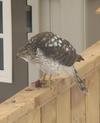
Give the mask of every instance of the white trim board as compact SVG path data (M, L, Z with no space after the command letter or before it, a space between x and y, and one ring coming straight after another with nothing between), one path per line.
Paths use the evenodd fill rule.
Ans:
M29 0L27 1L29 6L30 4L32 7L32 33L28 33L28 39L29 39L34 35L38 33L39 33L39 0ZM29 77L29 84L32 84L30 83L36 80L40 77L39 66L37 64L33 64L29 63L28 65Z

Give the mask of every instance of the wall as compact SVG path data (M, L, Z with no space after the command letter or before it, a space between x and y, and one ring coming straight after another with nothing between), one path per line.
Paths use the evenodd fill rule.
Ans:
M16 59L16 53L19 47L25 43L27 37L26 36L26 15L25 11L26 7L26 3L25 0L12 0L12 26L13 24L12 29L12 36L13 48L12 46L13 52L13 82L12 84L0 83L0 101L4 100L9 97L16 93L16 92L20 90L26 86L27 86L28 82L27 68L27 64L22 60L21 59L17 60Z
M43 0L41 1L40 2L40 31L45 31L50 30L61 35L65 38L69 40L79 52L83 50L85 47L85 42L84 25L84 8L85 2L82 0L75 0L77 1L71 0Z
M62 35L72 43L77 50L77 51L81 52L85 47L85 43L84 30L84 0L61 0L61 27Z
M87 16L86 20L87 24L87 46L89 46L94 43L98 40L100 40L100 14L98 15L97 16L95 11L97 7L100 7L100 0L87 0Z

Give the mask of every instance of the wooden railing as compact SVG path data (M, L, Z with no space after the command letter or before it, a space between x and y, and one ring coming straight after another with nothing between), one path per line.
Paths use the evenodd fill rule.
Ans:
M36 89L32 87L31 86L26 88L12 97L1 104L0 105L0 123L100 123L100 73L100 41L95 44L86 50L84 51L83 56L86 60L76 64L75 65L80 74L83 79L85 79L87 87L88 87L88 92L87 94L83 94L77 87L74 82L72 78L69 76L62 75L58 77L54 77L53 80L55 84L50 88L46 88Z

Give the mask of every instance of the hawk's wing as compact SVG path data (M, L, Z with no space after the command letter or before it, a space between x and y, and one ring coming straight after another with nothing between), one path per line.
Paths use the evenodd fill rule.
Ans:
M44 56L45 56L58 62L63 65L65 65L69 66L73 65L75 61L79 61L83 59L82 58L81 56L77 54L75 49L67 40L63 39L57 35L51 32L44 32L40 33L36 35L29 40L29 43L31 43L32 47L36 49L38 48L43 52Z

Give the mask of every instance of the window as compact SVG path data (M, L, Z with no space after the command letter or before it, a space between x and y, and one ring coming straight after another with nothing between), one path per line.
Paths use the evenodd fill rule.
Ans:
M11 83L12 81L12 33L11 18L11 0L0 0L0 82L7 82Z

